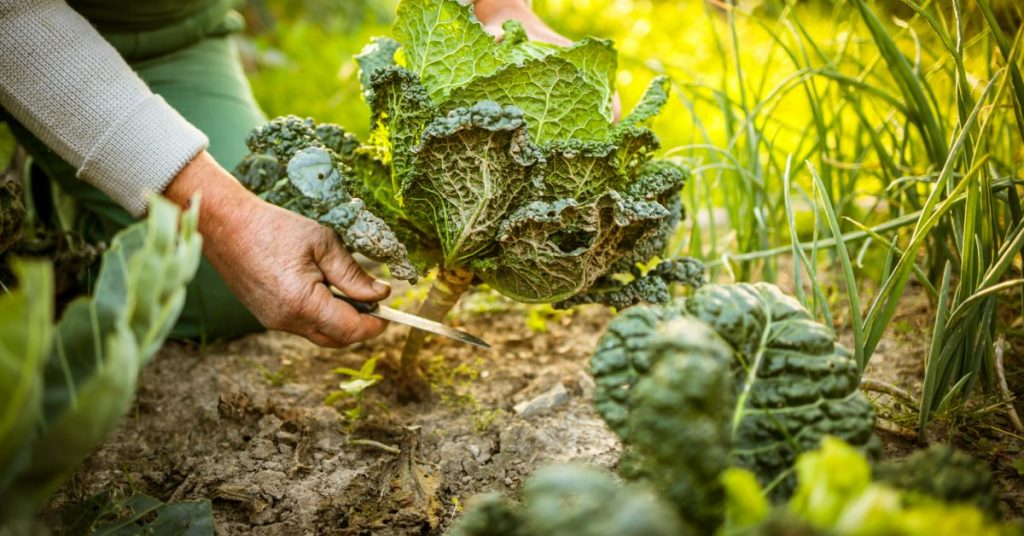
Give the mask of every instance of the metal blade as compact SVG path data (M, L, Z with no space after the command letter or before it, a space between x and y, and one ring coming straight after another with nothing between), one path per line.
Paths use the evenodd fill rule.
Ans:
M488 343L466 332L452 328L446 325L418 316L385 306L379 305L377 309L367 314L386 320L410 326L417 329L446 337L486 349L492 348Z

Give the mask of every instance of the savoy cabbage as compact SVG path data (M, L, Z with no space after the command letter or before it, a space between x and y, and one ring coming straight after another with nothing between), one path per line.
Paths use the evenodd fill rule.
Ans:
M677 439L681 446L707 440L711 429L692 426L686 398L666 405L668 398L686 396L713 377L711 372L681 376L673 387L652 391L639 388L642 384L658 381L683 362L677 356L720 356L731 380L716 396L726 396L724 406L719 399L717 421L727 428L731 449L726 454L734 464L751 469L774 496L787 496L795 485L791 470L799 453L816 448L824 436L835 436L873 455L879 450L871 404L859 390L860 371L847 350L837 342L832 330L817 322L799 302L768 283L739 283L726 285L708 284L667 305L632 307L613 320L591 359L591 371L598 387L594 403L599 413L633 450L627 450L624 468L630 471L632 451L642 451L646 435L660 428L649 443L659 449ZM667 455L648 472L660 479L670 471L672 456ZM706 416L711 405L703 393L697 402ZM652 412L658 412L641 425L637 419ZM695 469L685 467L677 470L687 473ZM697 477L694 482L708 481Z
M596 302L620 307L669 299L669 283L700 284L704 274L699 262L671 259L645 270L661 253L683 213L679 194L688 172L675 161L654 158L660 143L647 125L669 99L667 78L655 78L633 111L615 123L612 110L617 53L609 41L589 37L567 47L530 42L519 22L506 22L504 38L498 43L474 17L472 7L454 0L401 0L391 37L377 37L356 58L371 114L371 133L361 142L338 127L290 117L276 119L250 136L251 154L236 171L242 182L269 200L310 216L337 230L350 248L388 263L395 278L410 279L436 265L439 269L435 286L419 314L440 320L472 283L481 282L517 301L568 305ZM415 374L415 356L422 341L421 334L413 334L403 353L404 376Z

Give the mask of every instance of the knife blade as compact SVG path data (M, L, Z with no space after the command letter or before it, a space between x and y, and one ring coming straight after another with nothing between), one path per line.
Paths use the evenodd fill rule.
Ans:
M339 289L331 285L327 286L335 297L344 301L361 313L412 327L420 330L439 335L482 348L490 349L491 345L481 339L463 331L450 327L441 323L385 306L375 302L360 301L347 296Z

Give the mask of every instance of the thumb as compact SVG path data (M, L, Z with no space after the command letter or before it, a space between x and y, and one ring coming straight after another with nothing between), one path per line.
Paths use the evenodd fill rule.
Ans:
M387 282L376 279L365 271L354 259L350 253L339 243L332 233L330 240L317 262L327 281L341 290L348 296L357 300L368 301L380 301L388 297L392 288Z

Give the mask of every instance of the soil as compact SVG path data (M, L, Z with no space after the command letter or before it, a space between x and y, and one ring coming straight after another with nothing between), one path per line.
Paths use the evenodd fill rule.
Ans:
M417 404L399 404L392 384L406 327L393 326L379 339L340 350L323 349L290 334L268 333L205 348L170 342L141 374L135 410L52 500L43 517L60 532L60 512L103 490L141 491L167 501L211 498L218 535L281 535L442 534L473 494L491 490L513 495L530 473L547 464L573 460L613 468L620 452L620 443L592 408L593 382L586 373L588 357L613 314L602 307L583 307L568 315L514 304L485 291L467 296L452 316L452 324L487 339L495 348L487 352L439 338L428 339L423 356L429 363L433 400ZM916 393L920 386L922 356L927 347L927 299L906 300L866 376ZM985 430L985 450L974 440L966 446L990 459L1003 488L1005 512L1017 518L1022 509L1020 476L1010 467L1022 444L1011 436ZM376 369L385 379L364 392L362 418L353 421L344 415L358 404L350 398L330 407L323 401L346 379L333 371L340 366L358 369L371 355L380 358ZM883 426L893 425L897 433L881 431L887 457L899 457L921 446L904 432L910 428L906 408L889 395L874 394Z
M340 350L322 349L296 336L271 332L204 349L175 342L168 343L140 377L135 410L51 502L47 510L59 531L58 511L112 486L144 492L168 501L206 497L213 500L217 534L285 535L320 534L440 534L472 494L489 490L511 493L540 465L576 460L608 467L615 465L621 445L592 408L593 382L585 372L590 352L612 315L596 306L546 322L547 333L536 333L527 328L525 307L508 303L487 294L465 302L454 324L484 337L495 347L492 352L438 338L428 341L423 356L428 363L434 399L420 404L398 404L389 377L396 377L398 358L407 327L393 326L379 339ZM328 406L323 401L345 378L333 371L339 367L359 368L369 356L378 356L383 382L364 391L365 416L353 425L344 415L354 402ZM516 414L515 405L552 392L553 408L532 408L529 416Z

